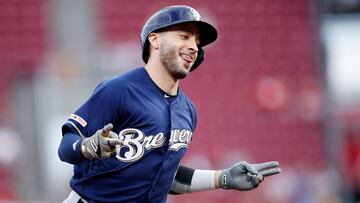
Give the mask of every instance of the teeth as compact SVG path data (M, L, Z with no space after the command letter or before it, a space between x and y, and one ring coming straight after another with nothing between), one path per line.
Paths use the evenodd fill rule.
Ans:
M192 57L189 56L185 54L181 54L181 55L184 59L188 61L192 61Z

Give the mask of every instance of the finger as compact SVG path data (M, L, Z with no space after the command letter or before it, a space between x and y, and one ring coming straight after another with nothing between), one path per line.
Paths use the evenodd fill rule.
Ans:
M256 175L256 177L259 181L260 184L264 179L263 175L259 173L259 174Z
M111 151L114 151L115 150L115 146L110 146Z
M255 176L252 177L252 182L256 188L258 186L260 182L258 178Z
M103 152L107 152L111 151L111 147L108 145L106 144L102 146L102 150Z
M111 156L112 152L106 152L104 151L102 155L103 158L109 158Z
M252 165L247 163L246 161L242 161L241 163L240 161L240 164L245 171L247 171L252 174L256 174L254 175L258 174L258 172Z
M281 169L279 168L274 168L276 169L272 169L261 171L258 173L265 177L277 174L280 174L281 173Z
M252 174L248 172L246 175L250 178L252 179L256 178L260 184L264 179L264 176L263 175L259 173L260 174Z
M112 147L115 147L117 145L122 145L123 143L123 141L119 139L115 138L108 138L107 140L107 144Z
M113 126L110 122L109 124L105 125L102 130L102 135L106 137L107 137L110 131L112 130Z
M116 132L110 131L109 134L109 138L118 138L118 134L114 133Z
M266 162L258 164L251 164L257 171L261 171L265 169L269 169L272 168L277 167L279 166L279 162L275 161L270 161L272 162Z
M259 178L258 179L258 175L255 175L248 172L247 175L249 178L249 180L255 187L261 182Z

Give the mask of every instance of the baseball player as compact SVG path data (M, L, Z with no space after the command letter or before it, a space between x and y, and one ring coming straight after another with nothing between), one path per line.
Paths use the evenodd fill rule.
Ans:
M279 165L276 161L257 164L250 164L244 161L235 164L230 168L222 170L201 170L179 165L193 137L196 126L197 118L195 106L179 87L179 81L184 78L198 67L204 59L204 52L203 47L215 41L217 37L217 30L211 25L201 20L200 14L194 9L188 6L177 5L164 8L152 15L143 27L141 35L142 57L146 65L105 81L97 86L91 96L81 107L68 117L67 121L62 127L63 136L58 151L61 160L74 165L74 174L70 181L72 190L64 202L68 203L85 202L104 202L109 203L128 202L132 203L143 202L165 202L168 194L178 194L217 189L251 190L255 188L268 176L280 173Z

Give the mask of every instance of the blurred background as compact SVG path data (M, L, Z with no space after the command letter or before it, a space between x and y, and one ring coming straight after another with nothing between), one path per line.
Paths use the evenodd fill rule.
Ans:
M202 169L224 169L242 159L252 163L274 160L281 162L282 174L268 178L258 189L249 192L217 191L169 197L168 203L192 202L283 203L360 203L360 0L256 0L194 0L190 1L102 0L0 0L0 203L32 203L61 202L70 191L69 180L72 174L72 166L59 160L57 150L61 137L61 127L68 115L76 110L89 96L97 84L104 79L144 65L141 59L140 31L147 18L155 11L163 7L175 4L187 4L199 10L202 16L218 28L219 37L216 43L206 47L206 59L198 70L192 73L181 85L198 107L198 127L183 164Z

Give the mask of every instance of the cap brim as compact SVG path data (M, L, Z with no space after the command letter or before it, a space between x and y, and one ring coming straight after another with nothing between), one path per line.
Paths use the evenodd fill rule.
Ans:
M215 27L214 28L211 24L201 21L192 21L191 23L195 24L198 27L200 36L200 47L206 46L207 45L213 42L217 39L218 33Z

